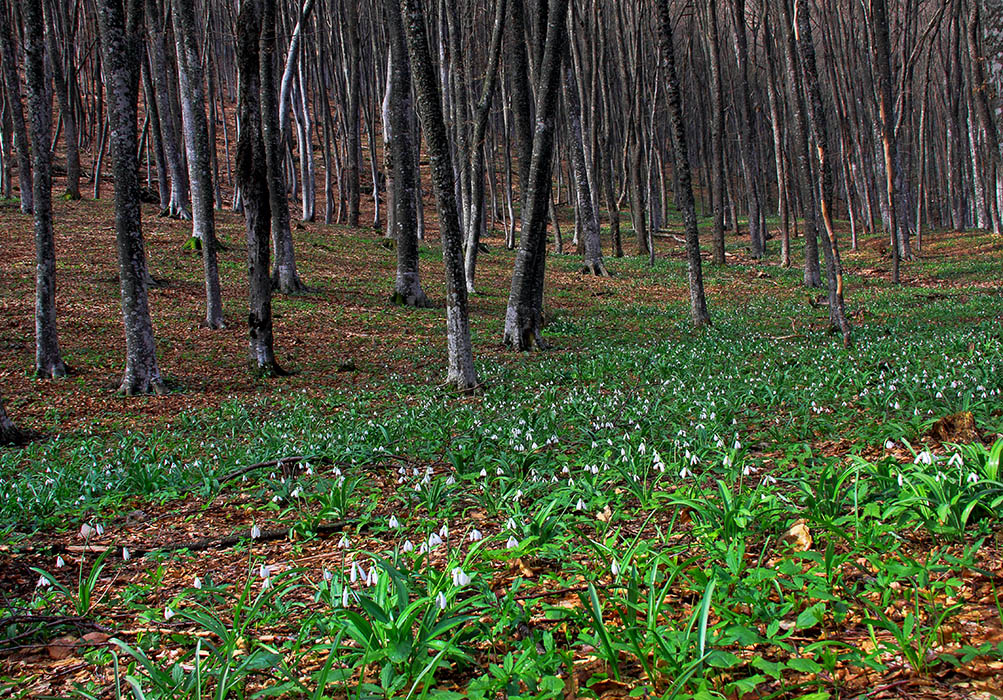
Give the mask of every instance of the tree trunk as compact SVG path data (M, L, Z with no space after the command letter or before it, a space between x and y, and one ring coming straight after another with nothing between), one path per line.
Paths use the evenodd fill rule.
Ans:
M819 187L820 199L820 211L826 235L822 237L824 254L826 261L829 295L830 319L834 327L841 333L844 344L848 347L851 343L851 329L845 314L843 276L837 239L832 220L833 180L830 158L830 143L826 115L816 65L814 44L812 38L809 10L806 0L795 0L795 30L801 58L807 96L809 122L816 141L820 179Z
M361 54L357 0L346 0L345 5L346 11L343 20L346 29L347 57L347 96L348 106L345 127L347 134L346 148L347 152L346 174L347 190L348 226L359 227L360 189L360 169L361 147L360 133L361 69Z
M388 218L391 236L396 239L397 253L397 267L392 300L397 304L425 308L431 305L421 286L419 271L416 182L419 176L416 168L412 132L411 72L407 54L407 46L399 5L392 1L385 5L389 46L389 82L385 139L388 165L389 189Z
M65 0L46 0L44 11L47 20L44 29L49 55L49 66L62 118L66 157L66 197L71 200L77 200L81 198L79 185L81 172L77 120L71 99L71 88L73 77L72 53L74 49L74 38ZM64 38L64 50L60 50L56 36L56 27L58 23L61 27L62 31L71 35ZM67 66L63 64L64 52L68 57Z
M713 218L713 264L725 264L724 203L725 180L724 163L724 140L725 118L721 71L720 44L717 13L717 0L706 0L706 14L707 18L711 106L711 161L710 165L712 181L711 190Z
M164 392L165 388L157 365L155 343L149 309L147 283L148 274L141 223L140 185L137 152L137 103L142 37L143 11L137 0L98 0L98 11L111 132L110 149L112 155L115 187L116 228L122 303L126 342L126 366L120 390L127 395Z
M600 276L609 276L602 255L598 216L594 206L591 185L588 177L578 88L573 66L567 61L564 72L564 96L567 113L572 167L576 196L576 212L582 231L581 235L584 251L582 273Z
M463 269L462 238L454 187L454 172L451 160L438 83L434 74L425 31L425 20L421 0L400 0L401 10L412 70L412 80L417 98L430 161L432 180L438 208L446 276L446 309L448 361L446 382L465 392L473 390L479 385L474 365L468 315L468 300Z
M194 0L173 0L173 18L177 52L182 113L192 199L193 238L201 242L206 298L206 326L211 329L221 329L224 323L217 260L217 247L215 231L213 181L209 136L205 113L205 99L203 91L203 76L196 35Z
M33 185L29 139L22 104L22 97L18 67L20 63L17 54L17 49L9 18L10 13L9 0L1 0L0 5L0 59L3 69L4 88L12 119L15 145L17 152L21 212L27 214L33 213Z
M556 116L561 80L561 66L565 52L566 18L568 0L550 0L547 34L538 74L536 91L537 113L529 180L525 201L529 208L522 213L523 229L513 275L511 291L507 307L503 340L507 346L520 350L529 350L534 343L541 349L546 347L541 334L543 320L542 307L545 269L548 208L551 201L553 154Z
M249 358L253 371L263 376L282 375L274 356L271 302L271 282L269 278L269 234L272 222L270 188L273 182L269 176L263 122L277 116L274 110L266 111L262 89L266 82L261 77L265 71L264 64L270 62L275 30L262 21L268 15L262 6L273 0L242 0L238 17L237 62L239 87L238 106L239 131L236 159L236 184L241 193L246 229L249 278Z
M23 433L17 428L9 417L4 406L2 395L0 395L0 445L13 445L20 444L24 439ZM1 11L6 8L0 8Z
M55 278L56 270L51 201L51 188L52 184L50 144L52 125L52 110L45 67L44 26L42 0L25 0L23 4L25 36L26 74L28 93L28 110L31 119L33 170L34 227L36 254L36 287L35 312L36 352L35 373L38 378L64 377L66 373L58 341L55 298L56 290Z
M688 267L688 278L691 306L691 315L694 325L699 328L710 323L704 292L698 228L690 168L689 153L674 55L673 36L668 0L656 0L663 72L666 80L666 92L670 122L673 134L672 143L676 174L676 199L684 222Z
M893 283L898 284L900 280L900 233L897 211L895 180L895 169L897 161L897 149L892 99L889 36L889 26L885 0L870 0L870 4L873 32L873 48L877 82L878 105L881 123L881 136L885 168L888 223L892 238Z

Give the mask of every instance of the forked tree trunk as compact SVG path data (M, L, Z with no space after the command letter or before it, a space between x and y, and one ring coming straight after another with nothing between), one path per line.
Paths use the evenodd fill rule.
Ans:
M22 95L18 70L20 63L9 18L10 11L9 0L1 0L0 5L0 62L2 62L4 87L11 116L17 154L21 212L27 214L33 213L33 186L29 140L22 104Z
M213 179L208 128L206 121L201 59L196 40L195 10L193 0L173 0L173 18L177 52L180 93L189 179L191 184L192 204L193 237L201 243L201 248L206 295L206 326L211 329L221 329L224 323L217 260L217 247L215 231Z
M35 373L38 378L58 378L66 375L58 341L55 300L56 288L55 280L56 268L51 203L51 188L52 184L50 144L52 125L52 109L46 74L42 0L26 0L23 4L25 35L26 73L28 93L28 109L31 119L33 171L34 227L36 255L36 281L35 320L36 342Z
M462 249L462 232L460 227L453 180L454 172L451 160L438 83L434 74L425 31L425 19L420 0L399 0L412 70L412 78L422 120L422 126L429 155L432 180L438 208L446 276L446 309L448 361L446 382L465 392L473 390L479 385L474 365L468 318L468 298L465 284Z
M429 308L430 303L421 287L419 269L417 216L417 182L418 176L412 139L412 125L411 76L407 53L407 46L399 5L391 0L385 5L389 46L390 69L385 136L388 155L390 202L388 208L389 234L396 239L397 253L397 267L392 301L402 305Z
M561 79L561 69L566 47L566 17L568 0L551 0L543 53L538 72L536 93L537 99L536 124L528 186L525 200L528 210L522 212L522 233L514 269L511 290L506 312L503 342L515 350L530 350L534 344L542 350L546 347L541 334L543 319L542 307L544 286L548 213L551 202L553 156L557 110Z
M240 125L236 158L236 184L240 191L246 227L249 277L249 357L253 371L265 376L281 374L274 355L269 268L271 217L267 157L262 122L275 114L266 115L261 92L263 64L270 62L271 54L267 52L273 45L274 30L263 25L263 3L271 0L242 0L238 16L237 55L238 83L238 117Z
M140 185L137 152L137 107L143 19L142 0L98 0L98 11L109 118L111 126L110 151L112 155L115 189L116 229L122 304L126 341L126 366L120 391L128 395L151 393L164 393L165 389L157 364L155 342L149 310L147 282L148 274L141 223Z
M666 81L666 91L670 122L673 134L672 143L676 174L676 198L684 223L688 268L688 278L691 307L691 317L695 326L699 328L710 323L704 292L698 228L690 168L689 153L674 55L673 36L668 0L656 0L661 50L662 68Z

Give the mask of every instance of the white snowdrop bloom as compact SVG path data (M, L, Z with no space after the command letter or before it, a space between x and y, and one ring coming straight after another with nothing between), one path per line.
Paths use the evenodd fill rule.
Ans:
M36 583L36 588L47 588L52 586L51 581L47 578L41 575Z
M961 454L957 452L955 452L948 461L948 466L955 466L959 467L963 466L963 458Z
M741 442L736 438L735 442L734 443L734 450L739 450L743 447L742 446Z
M337 549L350 549L350 540L344 533L337 543Z
M776 478L769 474L766 474L763 478L763 483L772 485L777 483Z
M346 586L342 591L341 601L342 607L348 607L349 603L350 603L349 590Z
M395 529L399 528L400 524L395 515L391 515L388 524L390 528Z
M517 539L513 536L510 536L506 543L506 548L511 549L517 547L519 543Z
M479 476L482 477L487 477L487 473L486 469L482 468L479 473Z
M378 581L378 574L376 566L372 566L369 571L366 577L366 585L371 587L377 585Z
M443 524L438 532L439 535L443 540L448 539L449 533L449 529L448 524Z
M900 488L903 487L904 483L904 477L902 473L897 474L897 484Z
M455 587L461 587L471 583L471 578L460 567L456 567L451 571L452 578L452 582Z
M646 444L642 441L639 446L638 448L638 452L642 455L646 454Z
M699 464L700 460L698 456L695 453L690 456L690 464L693 465Z
M169 607L165 607L164 614L164 618L165 620L169 620L175 616L175 612Z
M611 565L611 572L614 577L618 576L620 572L620 567L617 561L613 558Z
M566 465L564 466L563 466L561 470L561 474L565 474L565 475L570 473L570 468Z
M518 503L524 495L521 489L517 489L517 491L514 495L512 500Z
M331 581L333 578L333 574L328 568L322 568L322 577L324 581Z
M57 556L56 564L56 568L62 568L65 566L65 562L61 556Z
M516 530L517 526L516 522L513 517L509 517L506 523L506 528L510 530Z
M576 503L575 506L575 510L577 511L581 511L585 509L585 503L582 498L579 498Z
M131 558L131 554L128 548L127 547L123 547L122 552L122 557L123 561L129 561Z
M440 610L444 610L447 606L447 600L444 592L440 591L436 597L436 602Z
M759 470L751 465L744 465L742 472L744 476L749 476L754 474Z
M497 476L501 476L504 474L504 470L500 467L497 467L496 470L496 474Z
M254 539L260 538L261 534L260 528L256 525L252 525L250 533L251 538Z
M271 567L262 563L259 568L259 577L263 579L268 579L271 574Z
M432 533L429 537L427 543L428 550L431 549L442 544L443 542L442 538L436 533Z
M351 566L349 579L352 584L356 583L362 575L361 574L361 567L359 567L358 563L353 561Z
M900 410L901 407L899 402L897 400L894 404L894 409L896 410Z
M685 479L694 476L693 472L692 472L684 465L679 474L680 479Z
M917 454L914 460L914 464L920 464L931 465L933 462L933 455L928 450L924 450L924 451Z
M406 553L411 553L414 549L414 545L410 540L406 540L402 546L402 551Z
M95 531L98 536L102 536L104 533L104 528L102 524L98 523L95 527Z
M889 439L885 443L885 449L888 450L892 450L895 446L895 442Z
M79 535L84 539L87 540L95 534L94 528L89 524L86 523L81 526Z
M202 583L199 577L195 576L193 582L193 588L197 589L201 589L202 587Z
M470 542L480 541L483 537L482 533L476 528L469 533L468 538Z
M967 480L968 483L976 484L979 480L979 475L973 472L968 475Z
M456 480L454 476L450 474L445 481L445 484L450 486L456 484Z

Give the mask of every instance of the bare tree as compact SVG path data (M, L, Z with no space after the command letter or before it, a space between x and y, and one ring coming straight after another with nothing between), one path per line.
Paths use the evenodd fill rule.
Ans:
M33 203L33 186L29 140L22 104L22 97L18 65L17 47L11 27L9 0L1 0L0 5L0 62L2 62L4 87L11 116L18 159L18 166L21 207L21 211L26 214L32 213Z

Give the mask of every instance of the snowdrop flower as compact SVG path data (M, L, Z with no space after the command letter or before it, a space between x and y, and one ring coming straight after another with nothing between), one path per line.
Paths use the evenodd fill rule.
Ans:
M586 506L582 498L579 498L576 503L575 506L575 510L578 511L584 510Z
M80 535L83 539L88 540L93 536L95 532L94 528L90 525L85 523L80 529Z
M65 566L65 562L61 556L57 556L56 564L56 568L62 568Z
M259 568L259 577L263 579L269 579L271 572L271 567L262 563Z
M346 586L342 591L341 601L342 607L348 607L350 601L349 594L349 590Z
M470 532L468 537L470 542L475 542L480 540L484 537L481 532L475 528Z
M897 477L897 483L900 488L903 487L904 483L904 478L902 473L899 473Z
M356 583L359 579L361 575L360 570L358 563L353 561L350 571L350 575L349 579L352 584Z
M514 518L510 517L506 522L506 527L511 530L515 530L517 526L515 521Z
M756 473L759 470L751 465L746 465L743 469L743 476L749 476Z
M399 528L400 524L395 515L391 515L388 524L390 528L395 529Z
M328 568L322 568L322 577L324 581L331 581L333 578L333 574Z
M193 588L197 589L201 589L202 587L202 583L199 577L196 576L193 581Z
M250 534L252 540L256 539L261 537L261 530L256 524L252 526Z
M736 438L734 445L734 450L739 450L743 447L742 446L741 442Z
M95 527L96 534L101 537L104 533L104 528L102 524L98 523Z
M479 476L482 477L487 477L487 473L486 469L482 468L479 473Z
M51 581L47 578L43 576L40 576L36 584L36 588L47 588L52 586Z
M402 551L406 553L410 553L414 550L414 546L410 540L406 540L402 546Z
M769 474L766 474L763 478L763 483L772 485L777 483L776 478Z
M959 467L963 466L963 458L961 454L956 452L952 455L948 461L948 466L955 466Z
M441 528L439 529L438 534L443 540L448 539L449 531L448 524L443 524Z
M165 607L164 614L164 616L165 620L169 620L175 616L175 612L169 607Z
M918 453L914 460L914 464L920 464L931 465L933 462L933 455L927 450Z
M428 539L427 546L429 550L439 545L444 544L442 539L437 533L432 533Z
M350 546L350 542L346 535L343 534L339 540L337 544L337 549L348 549Z
M684 479L694 476L693 472L689 470L687 466L683 466L682 470L679 473L679 478Z
M642 441L639 446L638 451L641 455L647 454L646 453L646 444Z
M617 561L613 558L611 565L611 572L614 577L618 576L620 572L620 567Z
M974 472L969 474L967 478L967 482L970 483L974 484L978 482L979 480L979 476L975 473Z
M519 543L517 539L513 536L510 536L506 543L506 548L511 549L517 547Z
M450 486L455 484L456 482L454 475L450 474L445 481L445 484Z
M447 600L444 592L440 591L436 597L436 602L440 610L444 610L447 606Z
M375 586L378 582L378 574L376 566L372 566L369 571L366 577L366 585L372 587L370 586Z
M888 450L892 450L895 446L895 442L889 439L885 443L885 449Z
M452 582L455 587L461 587L471 583L471 578L460 567L456 567L451 571Z

